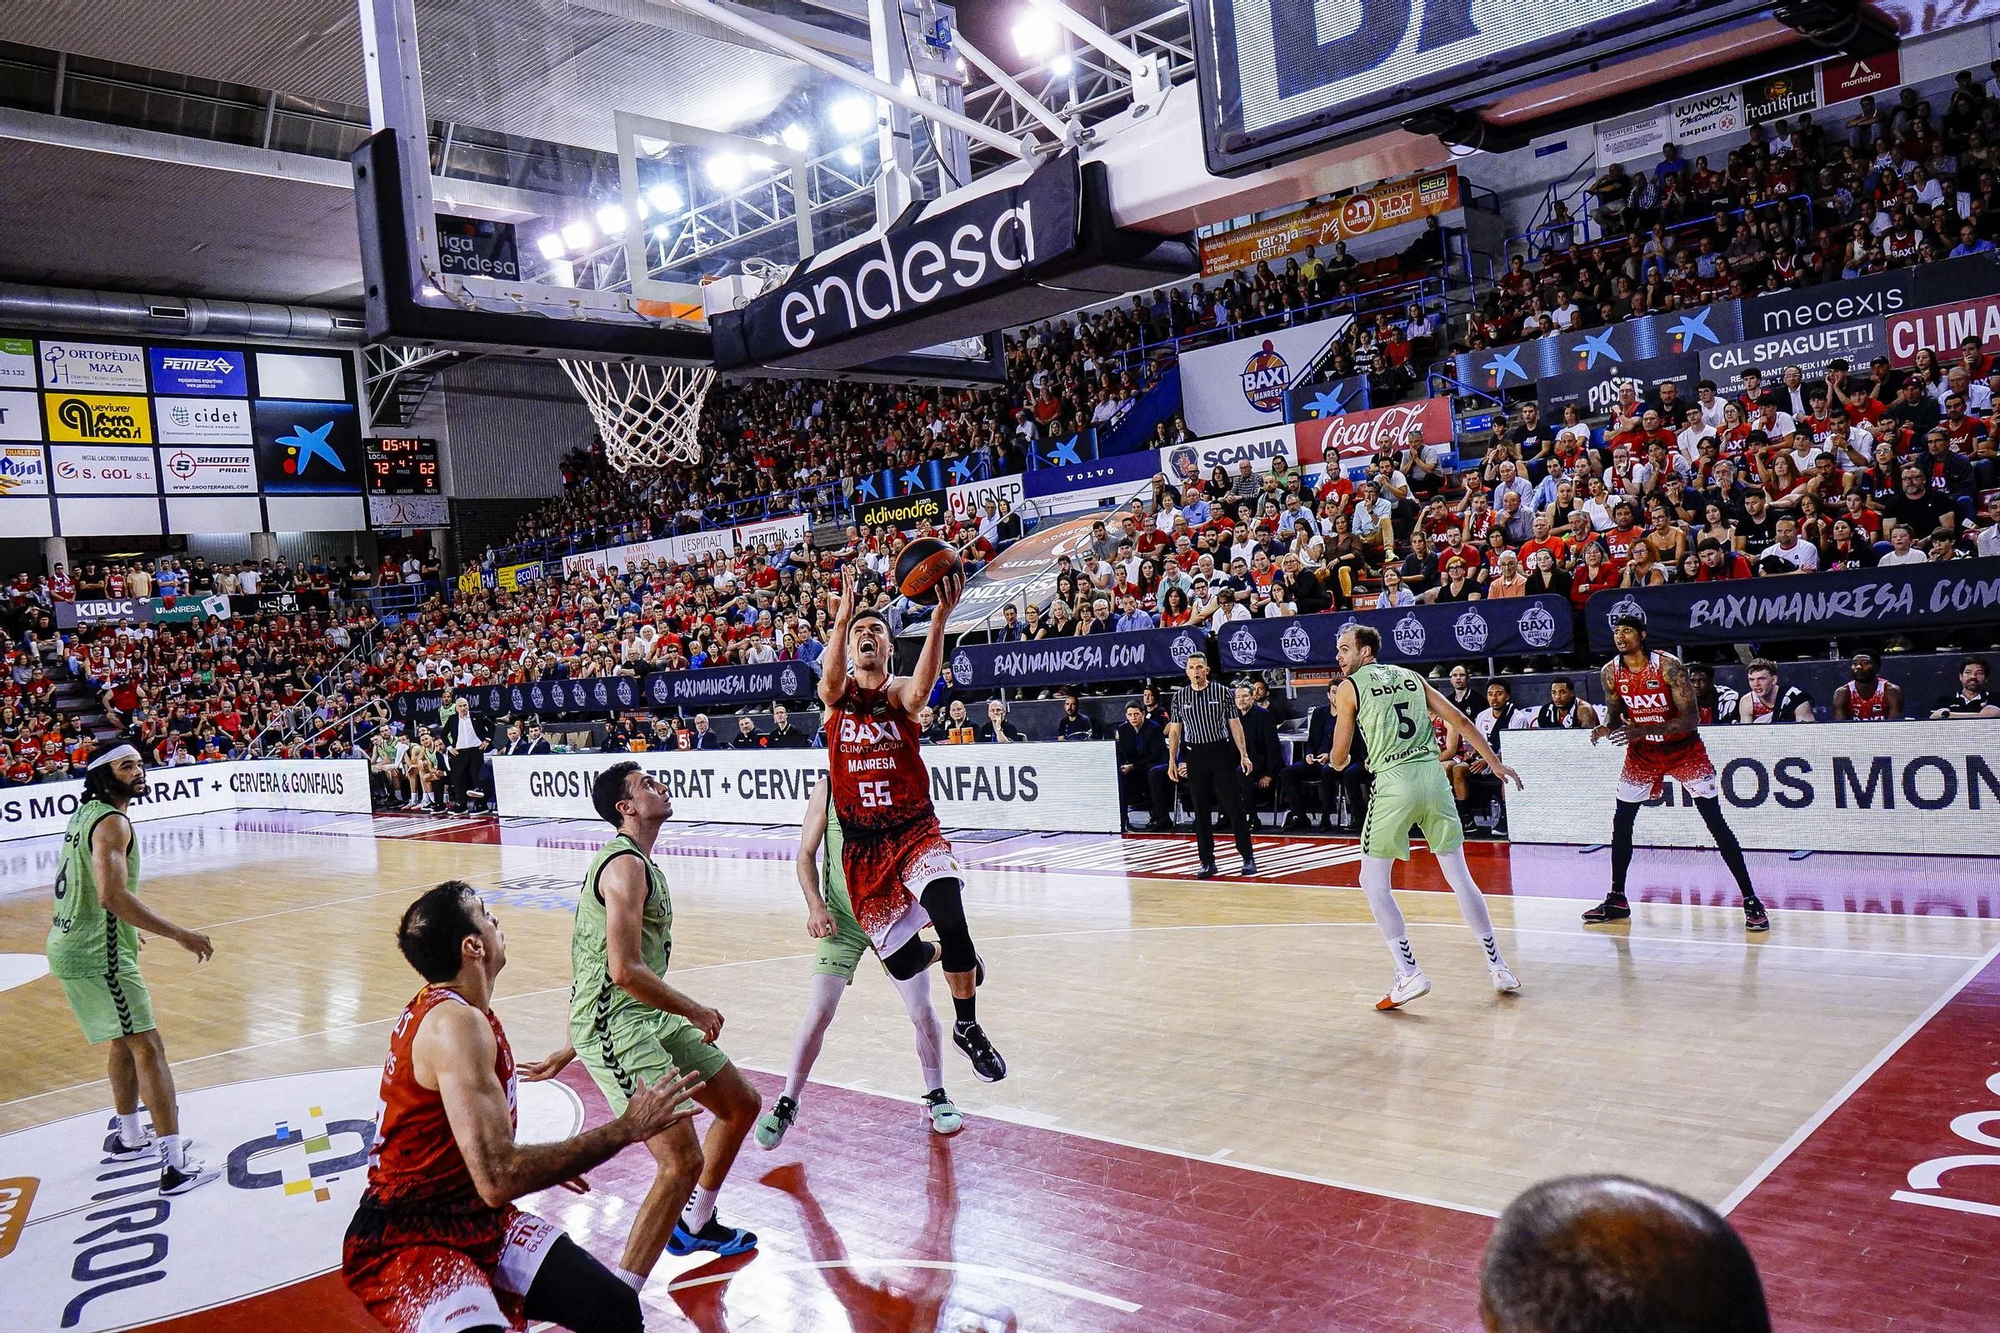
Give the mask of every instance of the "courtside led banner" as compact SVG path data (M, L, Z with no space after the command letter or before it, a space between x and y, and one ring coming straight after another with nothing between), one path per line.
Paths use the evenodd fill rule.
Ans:
M1462 205L1457 167L1448 167L1391 180L1274 218L1203 238L1200 247L1204 277L1213 277L1266 262L1276 264L1317 247L1323 260L1332 254L1334 244L1407 222L1451 212Z
M366 813L371 809L368 767L364 760L306 760L230 761L148 769L148 794L133 803L130 813L134 823L186 815L245 809L287 809ZM0 790L0 841L61 834L83 798L81 779Z
M597 820L589 792L594 775L615 763L631 759L665 786L674 806L672 823L800 824L814 781L828 769L824 750L776 751L761 750L495 757L492 761L499 814ZM947 828L1115 833L1121 825L1113 742L1043 742L1005 745L925 746L923 752L939 821Z
M1920 721L1902 722L1708 726L1700 732L1719 774L1724 811L1741 844L1751 849L1990 856L2000 833L2000 720ZM1522 774L1526 789L1505 795L1512 842L1595 844L1609 841L1624 750L1605 742L1592 746L1585 731L1508 731L1504 758ZM1679 787L1669 781L1666 794L1641 812L1634 835L1640 846L1713 847L1713 837Z

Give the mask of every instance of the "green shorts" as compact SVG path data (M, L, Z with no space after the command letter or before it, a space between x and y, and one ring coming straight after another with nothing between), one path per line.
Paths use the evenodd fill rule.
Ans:
M603 1026L571 1031L572 1044L615 1115L622 1113L638 1080L649 1084L690 1071L712 1077L730 1062L725 1053L702 1038L700 1031L683 1017L651 1009L614 1014Z
M872 947L872 943L854 916L844 887L837 880L826 887L825 905L836 927L833 936L819 940L812 974L839 976L852 984L862 955Z
M95 1044L156 1029L149 992L134 963L124 962L115 972L85 977L60 978L66 997L88 1041Z
M1410 830L1413 825L1421 828L1431 853L1443 856L1463 845L1463 832L1450 782L1441 763L1427 759L1396 766L1376 775L1361 838L1363 854L1371 857L1406 860L1411 856Z

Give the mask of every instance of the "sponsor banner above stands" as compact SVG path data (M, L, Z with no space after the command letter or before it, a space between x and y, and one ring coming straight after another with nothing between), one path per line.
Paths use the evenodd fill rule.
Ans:
M1295 376L1304 376L1334 340L1353 324L1353 316L1346 314L1181 353L1179 360L1183 415L1189 429L1201 437L1284 422L1285 392Z
M33 340L21 338L0 337L0 388L34 390L38 382Z
M0 390L0 440L29 441L40 441L45 438L40 399L34 392L16 390Z
M352 403L313 400L257 400L252 406L252 421L263 489L272 494L360 494L365 474L364 451L356 408ZM270 354L258 354L259 367L274 359ZM339 360L330 358L284 358L292 360Z
M84 443L150 444L154 439L147 400L142 396L62 393L43 395L48 439L52 441Z
M148 352L153 392L157 395L184 395L244 399L248 397L247 355L244 351L212 348L150 347Z
M158 493L157 453L152 448L59 444L50 447L50 460L56 494L113 494L148 495Z
M161 450L162 490L168 494L232 494L255 495L258 491L255 450L247 448L172 447Z
M248 400L232 399L177 397L159 397L154 400L159 443L164 444L230 444L248 446L253 443L250 406Z
M812 697L817 689L817 677L807 662L789 661L757 665L721 667L670 673L654 673L645 680L643 694L647 702L660 707L689 707L711 704L797 700Z
M147 393L146 360L140 348L131 345L44 339L40 343L41 384L45 389L74 392Z
M39 444L0 444L0 496L39 497L49 494L49 483L45 448Z
M1102 516L1089 514L1061 521L1046 522L1000 553L972 576L958 605L953 610L945 626L952 636L998 622L1002 607L1010 603L1022 607L1024 615L1044 609L1053 598L1061 560L1068 558L1079 570L1089 546L1092 526ZM922 636L928 630L928 622L906 628L902 637ZM1153 458L1150 450L1139 457Z
M387 495L371 494L366 497L369 527L376 530L441 528L450 526L449 501L444 495Z
M495 757L493 761L497 807L501 815L531 814L543 817L593 819L590 790L595 775L614 763L631 760L663 784L675 808L669 825L708 822L794 826L802 821L812 786L827 769L827 752L758 750ZM1025 830L1048 832L1115 832L1121 824L1113 742L1047 742L1004 745L927 746L923 751L938 819L945 828Z
M52 605L58 629L70 629L80 624L155 623L188 623L212 617L225 620L235 613L227 596L212 595L205 597L107 598L71 602L57 601Z
M239 617L266 614L297 614L303 612L328 612L331 606L329 592L313 589L261 592L254 594L229 594L227 598L229 614Z
M1901 269L1746 299L1740 303L1742 335L1747 339L1790 334L1801 330L1896 315L1921 303L1912 300L1910 290L1914 269Z
M1824 640L1838 636L1895 633L1911 635L1969 625L1991 626L2000 616L2000 557L1907 566L1597 592L1584 608L1591 648L1599 652L1611 651L1610 615L1626 603L1636 604L1648 617L1650 639L1655 644L1733 644L1807 637Z
M1860 726L1713 726L1701 733L1718 774L1725 815L1742 846L1762 850L1986 856L1992 853L1994 813L2000 799L2000 721L1922 721ZM1509 731L1505 759L1522 773L1525 789L1506 793L1510 838L1516 843L1598 843L1607 837L1616 812L1616 778L1623 751L1592 747L1584 731ZM1714 844L1698 810L1672 782L1637 822L1636 839L1641 845L1709 848Z
M1023 488L1026 496L1039 500L1045 497L1082 492L1101 493L1121 498L1131 496L1162 467L1156 451L1142 450L1131 454L1111 456L1067 466L1036 468L1023 475Z
M1200 248L1204 277L1213 277L1267 261L1277 267L1283 259L1317 246L1330 254L1335 243L1404 223L1450 212L1462 206L1460 183L1456 167L1449 167L1391 180L1274 218L1201 239Z
M1672 103L1668 108L1671 142L1687 145L1740 131L1745 126L1743 96L1741 87L1733 87Z
M540 561L535 561L499 567L495 572L495 586L499 591L512 592L541 581L545 569Z
M948 511L947 493L942 489L902 495L895 498L856 504L854 514L856 523L863 526L889 526L908 532L924 524L941 525Z
M1367 466L1378 450L1400 446L1412 428L1421 429L1425 443L1449 447L1455 438L1450 398L1436 397L1413 402L1296 423L1291 427L1296 437L1297 461L1302 468L1338 468L1350 473Z
M1751 125L1797 116L1800 112L1816 110L1820 105L1817 68L1812 65L1745 82L1742 89L1746 122Z
M1558 375L1585 373L1742 342L1747 334L1739 319L1739 302L1729 301L1677 312L1647 316L1596 329L1559 334L1499 348L1459 354L1454 358L1456 379L1477 391L1492 392L1521 388Z
M1607 412L1618 400L1621 389L1631 384L1643 399L1664 383L1678 384L1681 402L1696 402L1695 385L1700 376L1699 358L1691 354L1678 354L1637 361L1601 363L1597 370L1561 374L1538 381L1535 395L1546 421L1562 421L1562 408L1574 403L1585 418Z
M1892 49L1883 54L1867 58L1844 56L1822 62L1819 68L1823 103L1830 106L1866 95L1878 96L1902 83L1899 51Z
M961 644L948 659L956 687L983 689L1107 683L1151 677L1180 677L1189 658L1201 653L1209 633L1204 629L1192 627L1078 636L1006 644Z
M148 793L133 802L129 813L134 822L241 809L295 809L367 813L371 807L368 766L363 760L255 760L227 761L181 767L155 767L148 771ZM73 780L0 790L0 841L60 834L82 801L83 781Z
M1599 122L1596 126L1596 156L1598 161L1605 164L1622 163L1658 155L1669 137L1670 117L1666 108L1657 107L1610 122Z
M1823 380L1830 362L1842 358L1860 375L1876 355L1885 355L1884 320L1866 319L1855 322L1827 325L1795 333L1762 338L1724 347L1704 348L1701 354L1701 376L1712 379L1726 395L1732 381L1744 370L1755 368L1769 381L1786 366L1799 365L1806 381Z
M1217 467L1224 469L1232 479L1237 475L1239 463L1248 462L1254 475L1271 471L1274 460L1281 457L1292 463L1300 463L1298 435L1294 427L1287 423L1274 426L1235 432L1212 438L1202 438L1148 452L1156 466L1147 474L1162 473L1175 485L1185 485L1191 476L1206 481Z
M1480 658L1567 652L1572 645L1572 611L1567 598L1551 595L1462 603L1419 605L1402 608L1230 622L1216 632L1223 671L1334 664L1338 637L1348 623L1370 625L1381 634L1380 661L1403 665Z
M780 662L753 666L711 668L682 672L657 672L642 679L625 675L571 679L554 679L511 685L475 686L462 691L475 711L495 716L513 713L549 713L597 715L643 708L670 709L810 699L817 691L817 676L806 662ZM429 722L437 717L441 695L434 690L396 695L390 707L399 721Z
M1365 375L1327 381L1290 388L1286 393L1285 420L1295 422L1337 416L1353 411L1364 410L1371 406L1371 387Z
M788 549L807 539L810 533L811 519L802 513L737 526L734 537L739 547L753 547L767 545L778 550Z
M949 514L952 519L962 522L977 522L984 506L992 502L996 516L999 511L999 504L1004 501L1014 513L1021 514L1024 502L1024 477L1020 473L981 481L967 482L951 486L947 493Z
M1965 338L1977 339L1985 356L2000 352L2000 295L1986 295L1891 316L1886 322L1887 355L1896 367L1911 366L1918 350L1929 348L1946 364L1956 360L1960 345Z

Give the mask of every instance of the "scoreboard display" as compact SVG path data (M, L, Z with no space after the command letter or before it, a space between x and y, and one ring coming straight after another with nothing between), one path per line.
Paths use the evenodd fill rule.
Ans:
M1239 175L1342 142L1383 132L1422 112L1469 111L1527 87L1631 61L1633 87L1648 81L1639 57L1681 38L1771 13L1769 0L1569 0L1565 3L1523 3L1519 0L1347 0L1342 5L1293 0L1191 0L1208 170L1217 175Z
M442 494L437 440L412 437L380 437L366 441L367 494L385 496L430 496Z

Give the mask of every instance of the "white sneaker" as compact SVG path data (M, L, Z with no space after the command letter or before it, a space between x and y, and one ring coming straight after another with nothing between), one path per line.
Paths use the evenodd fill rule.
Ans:
M189 1159L181 1167L163 1166L159 1189L160 1194L174 1196L185 1194L220 1177L221 1169L208 1167L201 1162Z
M142 1132L140 1141L136 1144L124 1144L114 1132L106 1152L107 1159L114 1161L136 1161L158 1156L157 1138L153 1131L147 1129Z
M1489 967L1489 975L1496 992L1504 994L1518 991L1522 984L1506 965L1501 964Z
M1398 977L1388 994L1375 1005L1378 1010L1389 1010L1398 1008L1427 994L1432 987L1424 971L1419 970Z

